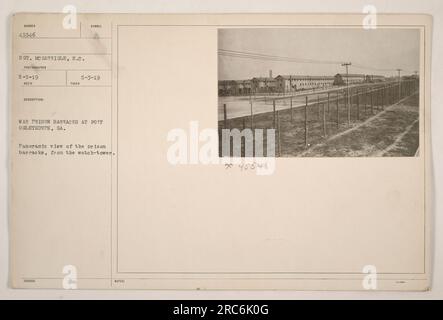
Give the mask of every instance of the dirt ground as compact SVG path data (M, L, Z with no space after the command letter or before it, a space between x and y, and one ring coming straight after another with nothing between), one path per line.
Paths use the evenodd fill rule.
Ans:
M308 106L307 121L307 145L305 139L305 115L304 108L294 108L291 115L291 110L279 110L275 128L281 129L276 133L277 145L276 156L285 157L301 156L306 157L344 157L351 156L355 157L372 156L414 156L418 148L419 140L419 126L418 119L419 113L417 93L394 105L388 106L382 106L374 100L372 109L369 99L361 97L358 102L354 100L350 109L351 117L350 125L348 122L348 110L342 98L337 105L336 101L331 101L329 107L325 104L316 104ZM254 116L252 123L250 117L239 118L228 120L228 128L237 128L241 130L245 128L251 128L251 123L254 129L260 128L264 129L274 127L274 116L272 112ZM224 122L219 122L219 129L223 128ZM265 135L264 147L266 151L266 133Z

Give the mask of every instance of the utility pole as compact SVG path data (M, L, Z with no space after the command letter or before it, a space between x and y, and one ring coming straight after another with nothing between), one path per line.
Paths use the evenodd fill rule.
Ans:
M341 66L345 66L346 68L346 78L347 96L345 100L346 106L347 104L348 121L348 125L350 125L350 117L351 113L350 106L349 98L350 100L349 89L349 84L348 77L349 79L348 67L353 63L349 62L346 62L348 63L342 63Z
M402 69L396 69L398 73L398 86L399 90L398 95L398 100L402 99L401 98L401 73Z

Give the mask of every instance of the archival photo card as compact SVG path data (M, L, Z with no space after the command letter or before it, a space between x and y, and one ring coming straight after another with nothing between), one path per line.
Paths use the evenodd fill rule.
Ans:
M216 290L430 290L432 274L432 192L430 128L431 49L432 19L425 15L377 15L377 23L366 30L364 14L78 14L75 28L65 28L65 13L19 13L12 17L10 180L10 282L12 288Z
M226 156L259 157L268 154L279 157L413 157L419 154L419 91L420 31L416 28L387 28L365 29L361 27L335 28L330 27L304 28L222 28L218 30L218 117L220 154Z

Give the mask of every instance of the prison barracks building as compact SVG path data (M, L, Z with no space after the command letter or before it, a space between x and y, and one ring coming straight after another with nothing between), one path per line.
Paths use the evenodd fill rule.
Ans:
M290 75L280 75L276 77L278 92L286 93L290 92L294 92L299 90L303 90L317 88L327 88L332 86L335 78L331 76L308 76L300 75L296 76Z
M345 74L336 74L334 77L334 85L344 85L348 83L351 84L366 82L370 83L384 81L386 80L384 76L378 75L373 75L353 74L349 74L348 76Z
M337 74L334 76L318 76L296 75L279 75L275 78L269 77L255 77L249 80L220 80L218 83L218 89L219 95L247 95L252 94L289 93L303 90L307 90L316 88L321 89L325 89L334 86L342 86L348 84L352 85L356 83L385 81L385 77L377 75L351 74Z

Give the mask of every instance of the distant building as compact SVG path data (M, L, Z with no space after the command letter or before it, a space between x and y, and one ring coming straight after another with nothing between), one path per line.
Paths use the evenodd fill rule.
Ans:
M377 75L366 75L365 82L367 82L371 83L384 81L386 80L385 76Z
M272 93L277 92L277 83L276 79L269 77L254 77L256 78L252 78L252 92L255 93Z
M236 80L235 83L235 90L237 95L247 95L252 93L252 81L250 80Z
M297 75L279 75L275 78L269 77L255 77L251 79L239 80L218 80L218 94L221 96L248 95L253 94L290 93L303 90L316 89L325 89L334 86L339 86L346 85L346 74L338 74L334 76L319 76ZM362 82L371 83L388 80L385 76L378 75L348 74L348 80L349 84L364 83ZM270 70L270 75L273 73Z
M221 96L230 95L234 95L236 84L234 80L219 80L218 83L218 94Z
M346 85L347 83L352 84L361 83L365 82L366 76L363 74L351 74L345 75L347 74L341 74L339 73L334 76L334 85Z
M419 78L420 77L416 74L412 75L406 75L401 77L403 81L404 80L418 80ZM398 77L395 78L398 79Z
M330 76L318 76L296 75L280 75L276 77L278 92L286 93L290 92L294 92L299 90L303 90L317 88L327 88L332 86L334 82L334 77Z
M237 95L247 95L252 93L252 81L250 80L221 80L219 81L218 82L218 93L220 96Z

